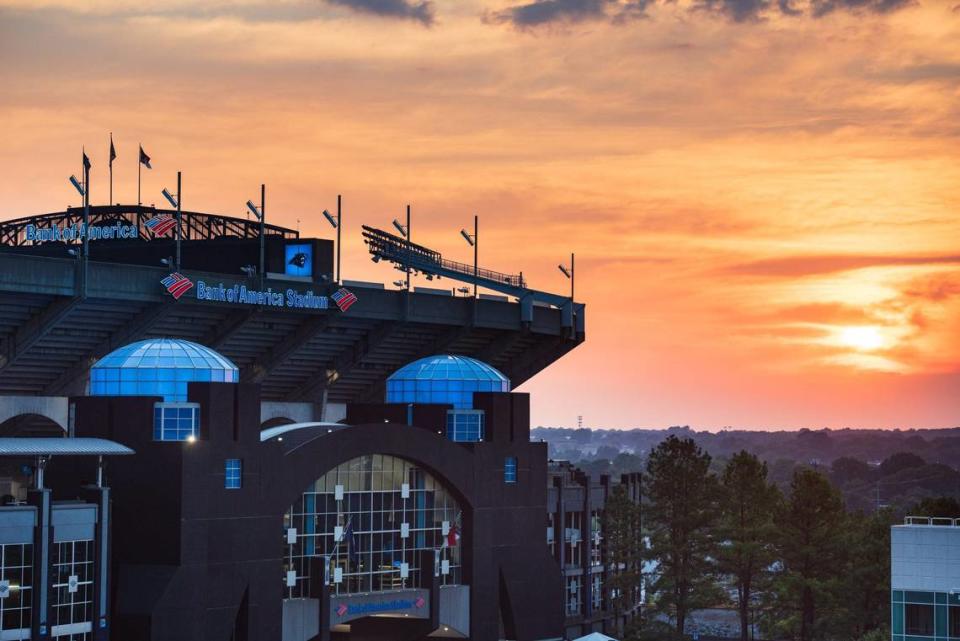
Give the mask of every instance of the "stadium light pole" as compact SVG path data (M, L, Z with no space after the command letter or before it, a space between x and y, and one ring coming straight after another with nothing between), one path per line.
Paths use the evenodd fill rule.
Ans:
M570 292L571 305L573 304L575 291L574 287L575 283L575 254L571 253L570 265L569 269L562 264L558 265L559 270L570 280L571 286L571 294Z
M474 251L474 272L473 295L474 299L476 299L478 294L477 290L478 272L478 216L474 215L474 231L472 235L465 229L461 229L460 233L469 245L473 247Z
M264 270L265 268L265 238L264 234L265 230L265 184L261 184L261 192L260 207L258 208L252 201L248 200L246 204L248 208L256 217L259 221L260 248L259 255L259 267L261 290L263 287L265 276Z
M393 219L393 225L406 240L406 258L405 262L406 284L406 290L410 292L410 275L411 271L409 263L411 243L411 207L408 203L406 207L406 225L401 224L397 219Z
M335 279L337 284L341 285L341 241L342 219L342 203L341 194L337 195L337 214L335 219L327 210L323 210L323 215L331 225L337 231L336 248L336 275Z
M164 188L161 193L166 199L176 210L175 270L179 272L181 265L181 240L182 236L181 223L182 218L181 213L181 194L182 190L181 175L181 171L177 171L177 189L175 197L170 194L168 190Z
M83 213L83 236L81 256L77 257L83 261L81 268L82 290L83 295L85 298L87 285L87 256L89 229L89 199L88 195L89 191L89 166L84 150L82 164L82 183L73 175L68 179L82 197Z

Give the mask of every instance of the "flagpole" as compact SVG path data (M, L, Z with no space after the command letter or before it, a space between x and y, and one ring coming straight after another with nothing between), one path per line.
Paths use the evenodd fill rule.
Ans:
M260 255L259 257L260 279L261 290L263 289L265 281L265 239L264 235L265 231L265 184L261 184L261 191L260 216Z
M85 151L83 149L84 187L84 202L83 225L83 280L82 295L85 299L87 295L89 255L89 218L90 178L89 163L86 158Z
M112 133L111 131L110 138L111 143L110 148L109 173L110 182L109 189L109 194L110 206L114 205L113 204L112 190L113 186L113 175L112 171L113 157L113 148Z
M182 192L181 183L181 171L177 171L177 207L176 220L177 224L176 231L176 269L179 273L181 262L181 236L182 238L181 223Z
M142 161L141 163L142 155L142 142L139 145L137 160L138 158L138 207L142 205L141 196L141 169Z

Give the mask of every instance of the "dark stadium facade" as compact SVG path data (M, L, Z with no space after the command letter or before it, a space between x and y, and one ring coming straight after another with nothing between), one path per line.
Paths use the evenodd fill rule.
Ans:
M591 631L616 631L603 586L608 571L599 527L610 478L591 480L550 466L546 444L530 442L529 395L512 391L585 340L585 307L567 298L528 289L522 277L463 266L393 235L366 227L372 258L434 277L473 282L497 294L459 297L455 288L400 288L339 278L333 243L279 227L239 218L117 204L0 222L0 462L6 498L0 510L0 632L1 638L87 640L279 640L470 638L478 641L560 639ZM567 514L585 514L564 530L566 545L552 544ZM639 501L639 478L624 478L633 496ZM560 476L575 478L587 494L577 494Z

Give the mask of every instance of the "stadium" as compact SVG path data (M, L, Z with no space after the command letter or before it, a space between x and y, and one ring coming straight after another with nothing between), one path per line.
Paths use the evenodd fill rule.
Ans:
M337 244L263 222L263 210L250 203L254 219L142 206L90 206L0 222L0 450L5 499L0 511L0 639L288 640L465 638L474 639L560 639L614 628L605 589L600 517L611 479L592 479L548 461L546 444L530 442L529 396L513 390L585 341L585 306L566 296L530 289L524 277L451 261L409 239L409 226L395 222L399 235L365 225L362 233L372 260L403 272L398 288L341 278ZM459 284L449 289L410 286L411 273ZM639 477L619 479L639 502Z

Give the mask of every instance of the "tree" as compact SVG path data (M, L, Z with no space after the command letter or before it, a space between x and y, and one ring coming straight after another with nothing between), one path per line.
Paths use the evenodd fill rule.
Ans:
M851 515L847 521L847 548L850 552L849 563L845 573L843 602L849 617L846 627L852 639L880 629L888 623L890 603L890 528L896 520L892 510L886 509L870 515L859 513ZM888 630L886 639L890 638Z
M926 466L926 461L917 455L909 452L898 452L885 459L880 465L880 472L882 476L889 476L905 469Z
M775 532L773 516L781 500L779 489L767 482L767 465L746 451L739 451L728 463L721 476L721 511L719 537L722 542L717 553L720 571L733 577L736 584L741 633L741 641L748 641L750 622L749 617L751 600L758 582L763 577L774 560L772 542Z
M651 554L658 566L653 588L657 595L657 608L674 619L676 636L682 636L687 616L691 610L716 603L717 593L713 580L711 528L716 518L716 477L709 473L711 458L690 438L681 439L671 435L651 452L647 466L648 480L646 496L648 503L645 520L650 530Z
M849 457L841 457L833 461L831 468L831 475L834 482L842 486L854 481L859 481L870 480L874 474L874 469L867 463L855 458Z
M605 506L603 531L607 550L607 559L610 569L606 586L611 596L611 604L619 635L624 636L621 616L635 606L639 597L642 536L640 508L628 495L625 486L616 484Z
M960 503L954 497L941 496L939 497L928 497L923 499L909 510L909 515L939 518L960 518Z
M839 491L820 472L802 468L794 473L789 496L778 513L776 520L780 533L776 548L783 567L775 583L776 632L803 641L829 638L836 621L840 590L846 562L844 531L845 512Z

